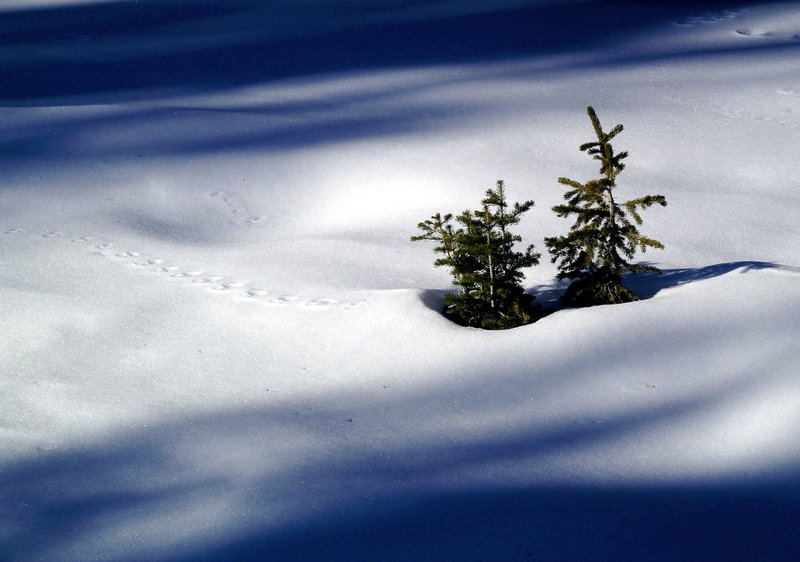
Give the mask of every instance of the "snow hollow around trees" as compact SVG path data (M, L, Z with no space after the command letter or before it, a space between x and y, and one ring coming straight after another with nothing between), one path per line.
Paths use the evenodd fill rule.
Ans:
M232 0L228 2L14 0L0 9L0 560L225 561L796 560L800 554L800 438L800 3L572 1L377 2ZM592 104L605 128L625 124L614 148L631 152L616 191L620 198L663 193L669 205L645 211L642 231L667 247L638 256L665 272L625 280L641 300L629 304L557 311L531 325L496 333L459 327L439 313L449 274L432 266L433 248L408 240L433 212L466 210L501 178L512 201L536 200L516 232L544 252L543 237L564 234L570 225L550 211L564 193L556 178L592 179L597 165L577 149L592 133L584 108ZM543 306L555 308L564 288L546 254L523 282Z

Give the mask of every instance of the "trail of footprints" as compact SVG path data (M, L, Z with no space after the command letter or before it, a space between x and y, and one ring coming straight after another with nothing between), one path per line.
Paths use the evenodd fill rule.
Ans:
M777 94L784 97L784 103L782 108L777 108L774 114L770 115L746 109L733 108L717 104L708 105L709 109L714 112L733 119L742 119L772 123L780 126L792 128L800 128L800 107L797 103L800 95L800 88L794 87L788 87L777 90ZM718 24L725 21L738 19L749 10L725 10L697 15L678 19L673 22L677 25L683 27L694 27ZM771 31L758 31L751 29L740 28L735 31L739 36L755 38L768 37L781 37L786 40L800 42L800 33L779 33ZM699 104L699 100L677 95L670 95L669 97L682 103ZM662 85L666 85L666 81L662 79Z
M682 26L689 26L693 27L710 24L715 24L727 20L737 19L743 12L742 10L724 10L717 12L711 12L699 15L682 18L675 20L675 23Z
M234 197L223 191L215 191L210 193L210 197L220 200L225 206L230 214L235 216L229 222L230 224L239 225L245 225L250 226L259 222L266 218L262 215L256 216L244 216L245 208L237 202Z
M695 16L691 16L677 19L674 23L683 27L694 27L717 24L727 20L735 20L748 11L746 8L742 10L724 10L716 12L711 12ZM800 32L795 32L783 33L771 30L766 30L762 31L748 28L740 28L735 31L739 36L757 39L770 37L783 39L793 42L800 42Z
M734 109L724 106L714 105L710 108L715 112L733 118L743 118L758 121L773 123L781 126L793 128L800 128L800 120L791 118L771 116L758 113L743 109ZM787 116L792 116L796 115L800 118L800 110L795 110L787 107L782 113ZM787 90L780 90L779 93L792 93Z
M734 108L717 104L711 104L691 97L676 95L667 95L672 99L685 104L705 104L710 111L732 119L742 119L770 123L789 128L800 128L800 106L797 99L791 99L800 96L800 89L796 88L780 88L776 93L782 96L787 96L792 106L787 105L775 110L775 114L770 115L745 109Z
M365 300L349 302L327 297L308 298L302 295L282 295L268 289L266 285L249 283L214 273L190 268L183 268L169 263L164 259L145 256L138 252L119 248L112 242L85 235L71 235L62 231L53 230L30 236L45 239L62 239L77 243L86 244L92 254L112 260L118 263L163 276L173 280L183 281L211 292L261 303L268 306L283 306L292 305L302 309L318 309L340 307L349 310L365 308ZM28 235L28 231L23 228L13 227L3 231L3 235Z

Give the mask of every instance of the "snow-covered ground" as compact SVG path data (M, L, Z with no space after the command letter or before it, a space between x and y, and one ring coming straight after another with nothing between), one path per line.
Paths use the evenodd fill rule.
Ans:
M796 560L800 555L800 439L800 4L726 2L516 1L110 1L4 1L0 15L0 559L12 561L365 560L396 561L633 560ZM576 148L593 137L584 108L591 103L605 126L626 125L614 148L631 152L617 189L621 197L663 193L670 204L647 211L643 231L667 247L643 256L665 272L628 281L641 301L624 305L557 311L534 324L500 333L457 327L438 314L449 276L432 266L432 247L408 241L417 223L434 213L474 207L494 181L504 178L512 199L537 201L518 231L543 252L542 238L565 232L569 224L549 211L564 191L555 178L590 179L596 165ZM540 303L553 308L563 287L546 257L525 279Z

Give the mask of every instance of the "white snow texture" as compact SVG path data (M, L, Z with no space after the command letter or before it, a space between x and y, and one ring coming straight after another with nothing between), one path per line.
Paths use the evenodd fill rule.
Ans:
M799 3L574 1L176 0L13 1L0 6L0 555L3 561L386 561L799 560L800 502L800 176L800 7ZM566 286L544 251L543 237L565 234L570 224L549 210L563 199L559 175L583 181L597 176L596 164L577 148L593 138L585 107L593 105L606 129L625 124L613 146L631 153L616 189L620 199L662 193L669 205L645 210L642 231L666 246L637 256L665 272L624 279L641 300L623 305L566 310L557 303ZM433 267L432 245L408 240L432 213L471 209L502 178L512 199L537 201L517 231L544 254L541 265L526 272L525 286L551 314L528 326L496 332L459 327L440 314L449 274Z

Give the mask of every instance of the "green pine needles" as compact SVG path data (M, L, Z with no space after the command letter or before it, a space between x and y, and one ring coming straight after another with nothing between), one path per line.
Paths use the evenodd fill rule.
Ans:
M437 214L417 225L423 234L411 237L412 241L431 240L437 243L433 250L443 256L435 260L434 265L449 267L457 292L445 296L445 315L459 324L486 329L505 329L531 323L533 296L525 292L520 283L524 276L522 269L539 264L540 254L533 251L533 244L520 252L513 247L522 237L511 232L511 227L519 223L522 215L535 205L533 201L511 204L507 203L504 182L498 181L495 189L487 190L480 209L472 211L466 210L454 218L458 226L453 225L453 214Z
M624 130L621 124L605 133L593 108L588 106L587 111L597 140L580 145L580 149L600 163L599 178L582 183L563 177L557 181L568 188L564 195L565 203L551 208L559 217L575 219L567 235L545 238L545 244L558 270L557 277L573 280L560 300L567 306L589 306L630 302L639 299L622 284L623 274L647 272L662 273L653 265L632 263L637 251L645 252L649 248L663 248L663 243L639 233L638 227L642 224L641 211L655 204L667 206L663 195L648 195L618 203L614 198L617 176L626 168L622 161L628 156L627 152L615 153L610 141ZM467 210L456 216L438 213L417 225L423 234L411 237L411 241L426 240L437 242L434 251L441 255L433 264L449 268L457 292L445 295L445 315L459 324L487 329L506 329L530 323L534 318L533 297L519 285L524 278L523 269L538 265L540 256L531 244L523 252L514 249L521 237L511 232L511 228L520 222L521 216L533 207L534 201L509 204L506 199L504 182L498 181L495 189L488 189L480 210Z
M621 284L623 273L660 272L655 266L630 263L638 249L643 253L649 248L664 248L662 243L641 234L637 227L643 223L639 210L658 204L664 206L668 203L663 195L648 195L620 203L615 200L613 191L616 186L616 178L625 167L622 160L628 156L627 152L615 153L610 141L623 130L623 125L617 125L608 133L604 132L593 108L588 106L587 110L597 141L582 144L579 149L600 162L600 178L591 180L584 184L562 177L557 180L570 188L564 193L565 204L554 206L553 211L560 217L575 217L569 233L563 236L546 238L545 242L553 262L558 264L558 278L575 279L561 299L566 305L587 306L635 301L637 297Z

